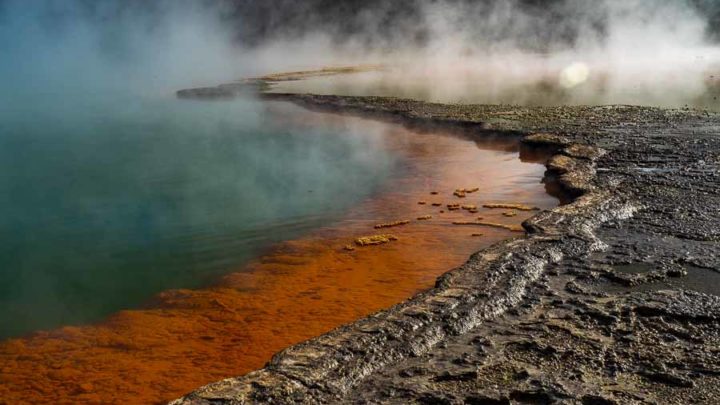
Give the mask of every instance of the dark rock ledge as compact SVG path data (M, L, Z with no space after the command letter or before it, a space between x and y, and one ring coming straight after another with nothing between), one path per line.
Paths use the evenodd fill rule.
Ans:
M397 121L409 126L454 128L495 136L523 134L523 150L549 152L546 179L567 196L568 204L540 213L523 224L528 236L506 241L472 255L466 264L439 277L435 287L393 307L280 352L264 368L241 377L225 379L196 390L172 404L269 403L429 403L468 404L555 403L598 404L633 403L720 403L720 230L720 116L708 112L624 106L590 107L527 107L436 104L390 98L265 94L267 99L291 101L313 109L356 114Z

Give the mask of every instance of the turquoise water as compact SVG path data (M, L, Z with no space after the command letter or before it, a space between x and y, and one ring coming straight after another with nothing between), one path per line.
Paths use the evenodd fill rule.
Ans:
M293 238L332 220L353 203L377 191L398 161L380 143L381 133L377 126L355 127L322 119L289 104L264 103L250 98L223 103L182 101L173 97L176 89L226 81L246 74L251 61L234 46L211 9L190 0L157 1L146 7L143 2L55 0L0 0L0 337L16 336L35 330L98 320L114 311L144 305L155 293L170 288L203 286L236 269L275 242Z
M221 103L183 101L164 96L142 98L130 95L81 93L65 98L57 94L0 105L0 316L0 336L6 337L44 328L96 320L119 309L141 305L159 291L170 288L201 286L241 265L274 242L293 237L334 219L353 203L377 191L398 161L380 143L381 131L326 122L289 104L262 103L251 98Z

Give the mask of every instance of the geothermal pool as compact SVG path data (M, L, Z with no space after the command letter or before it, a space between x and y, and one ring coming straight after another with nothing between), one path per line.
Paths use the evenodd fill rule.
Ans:
M298 109L246 99L222 104L183 102L170 98L118 98L114 95L71 99L37 99L30 103L0 108L0 265L0 338L16 336L39 329L96 321L120 309L137 307L162 289L203 286L244 263L275 242L288 239L338 218L351 204L380 191L385 181L403 165L401 157L384 148L384 135L374 127L328 126L316 121L292 122Z
M258 369L278 350L389 306L433 285L435 277L465 262L470 254L501 239L517 236L519 224L537 211L484 208L487 203L520 203L546 209L558 204L541 183L544 165L520 160L516 140L506 134L454 134L435 131L412 131L401 126L355 117L309 112L291 104L243 99L221 103L159 99L143 101L115 111L98 102L90 103L81 115L66 114L59 105L42 105L4 122L0 164L3 218L0 312L3 340L0 344L0 398L7 401L98 402L157 402L174 398L202 384ZM356 246L356 238L388 233L396 239L380 246ZM478 189L462 198L452 195L457 188ZM406 225L375 229L375 225L406 220ZM467 209L449 210L447 204L465 204ZM500 223L508 228L487 227L479 222Z

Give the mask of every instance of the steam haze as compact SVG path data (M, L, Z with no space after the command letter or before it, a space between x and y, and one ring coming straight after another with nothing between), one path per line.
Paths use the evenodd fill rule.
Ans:
M380 63L388 66L391 74L352 84L357 94L389 92L444 101L511 102L520 104L635 103L674 106L716 106L720 7L716 1L661 1L640 0L618 1L435 1L425 0L377 1L273 0L261 2L236 0L176 1L33 1L5 0L0 3L0 44L4 57L0 65L4 77L16 77L15 83L36 88L70 81L73 88L112 86L144 91L165 91L226 81L250 75L323 66ZM403 73L392 75L393 68Z
M350 64L361 62L387 63L390 74L332 81L305 86L297 84L284 89L296 91L403 96L446 102L469 102L541 105L574 104L643 104L672 107L694 106L704 108L717 108L719 53L717 43L718 4L714 2L650 1L607 1L501 1L467 2L408 1L359 6L352 2L317 8L315 13L307 11L307 3L296 13L281 8L268 14L276 17L257 20L246 41L256 48L266 66L273 66L272 56L276 51L303 66L303 56L312 55L311 60ZM255 15L266 15L255 10Z

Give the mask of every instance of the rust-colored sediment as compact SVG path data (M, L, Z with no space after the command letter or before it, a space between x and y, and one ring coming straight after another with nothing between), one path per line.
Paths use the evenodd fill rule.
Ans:
M452 221L475 221L477 215L462 209L440 214L437 206L416 204L434 190L437 201L453 202L453 191L468 182L484 186L477 192L467 195L462 202L479 205L498 201L499 194L513 202L547 207L553 203L540 186L518 187L508 194L507 180L514 170L518 175L541 175L543 167L523 164L508 153L478 150L471 142L452 137L426 134L416 136L394 126L387 146L399 150L409 161L408 175L394 180L390 190L359 204L337 223L302 238L279 245L238 272L228 275L215 287L198 290L174 290L161 293L151 309L123 311L96 325L62 328L0 343L0 403L158 403L177 397L201 385L262 367L276 351L402 301L417 291L430 287L438 275L464 262L470 253L514 234L503 228L484 227L481 237L460 226L453 226ZM425 218L392 229L397 240L377 246L353 246L356 238L377 233L373 227L378 223L394 221L398 218ZM499 210L483 209L483 216L489 221L516 227L533 212L522 212L511 218L504 217Z

